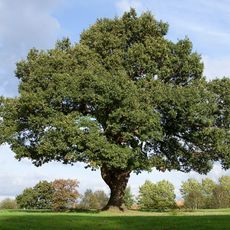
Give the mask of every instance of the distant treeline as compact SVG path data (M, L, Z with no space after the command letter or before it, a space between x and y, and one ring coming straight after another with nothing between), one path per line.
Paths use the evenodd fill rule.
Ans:
M164 180L154 183L150 181L146 181L143 185L139 187L139 193L137 197L132 194L130 186L126 188L124 199L124 207L129 209L133 208L137 209L154 210L165 210L175 208L187 208L191 209L210 208L230 208L230 176L221 176L216 184L216 182L209 178L204 179L200 182L195 179L189 179L182 183L180 191L183 199L179 202L175 202L175 189L172 183L166 180ZM18 208L25 209L46 209L58 211L73 209L102 209L107 203L109 198L107 194L101 190L93 191L88 188L82 196L78 191L79 182L76 180L68 180L60 179L52 182L45 181L41 181L32 188L26 188L22 193L17 196L15 200L11 199L6 199L0 202L0 209L14 209Z

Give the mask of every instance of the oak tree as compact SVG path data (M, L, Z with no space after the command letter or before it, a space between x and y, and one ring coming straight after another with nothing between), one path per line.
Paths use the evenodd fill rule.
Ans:
M102 177L111 190L109 202L105 208L116 207L121 207L124 193L131 172L139 173L144 170L150 171L154 167L159 170L179 170L185 172L192 170L202 173L207 173L212 167L213 161L220 161L225 169L229 168L229 134L229 116L224 116L224 110L228 115L229 105L229 80L219 82L227 87L224 103L222 103L222 94L219 90L218 83L208 83L203 76L203 65L200 55L193 51L192 44L188 38L182 39L175 42L167 39L168 24L161 21L157 21L149 11L138 16L132 8L122 16L111 19L100 19L82 33L79 42L72 44L69 39L59 40L53 49L43 50L31 49L26 59L17 62L16 75L19 80L19 96L15 98L2 98L0 109L1 115L0 126L1 130L0 141L8 143L18 159L27 157L37 166L54 160L68 164L72 164L78 161L86 163L86 167L100 169Z

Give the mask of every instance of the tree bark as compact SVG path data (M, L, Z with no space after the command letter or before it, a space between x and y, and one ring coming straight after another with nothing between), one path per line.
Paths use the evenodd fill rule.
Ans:
M107 168L106 166L102 166L101 169L101 175L103 179L109 187L111 191L110 196L110 198L107 204L102 210L117 209L124 211L123 207L122 209L123 199L125 191L130 175L131 171L129 170L115 169Z

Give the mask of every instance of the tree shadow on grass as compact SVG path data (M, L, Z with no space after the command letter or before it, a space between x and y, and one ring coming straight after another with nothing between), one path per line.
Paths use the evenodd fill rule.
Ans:
M76 214L71 213L67 214L63 213L45 213L41 214L37 213L25 213L25 215L16 213L9 215L0 215L0 230L15 230L20 229L27 230L71 230L75 229L82 230L149 230L215 230L225 230L229 229L230 223L230 215L225 215L217 216L212 215L202 216L140 216L121 216L101 216L97 214Z

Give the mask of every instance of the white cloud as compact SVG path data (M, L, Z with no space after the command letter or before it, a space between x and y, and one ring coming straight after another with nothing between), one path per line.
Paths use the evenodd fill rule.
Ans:
M80 193L84 193L86 189L90 188L94 190L103 190L109 194L109 189L102 179L99 171L92 171L84 168L85 164L81 163L78 163L73 166L69 165L64 165L59 162L52 162L44 165L40 167L36 167L32 164L30 160L26 159L22 159L20 162L14 159L14 153L10 150L8 145L2 145L0 148L0 200L6 197L13 197L16 195L21 193L25 188L32 187L36 184L41 180L52 181L56 179L76 179L80 182L79 189L78 189Z
M30 174L20 173L19 175L15 173L5 173L1 175L0 176L0 185L1 183L0 191L0 195L6 197L11 197L19 194L27 187L31 187L35 185L38 181L43 180L44 180L44 175L40 175L33 172Z
M0 201L4 200L5 199L15 199L15 196L1 196L0 194Z
M216 181L222 176L225 175L230 175L230 170L228 170L224 171L221 166L220 164L216 163L215 165L214 163L213 169L208 173L207 177L211 178Z
M57 38L60 28L59 23L56 18L52 16L52 12L57 6L61 4L61 0L23 0L19 1L9 0L0 0L0 75L0 93L9 96L16 95L17 89L17 81L14 76L15 63L20 59L25 56L28 50L33 47L40 48L47 48L51 46Z
M230 55L229 57L221 58L211 58L207 56L205 56L202 58L204 63L205 68L204 71L204 75L209 79L214 79L218 77L230 77Z
M120 13L122 13L126 11L128 11L131 9L129 8L134 8L138 11L140 12L141 11L145 8L144 7L141 1L139 0L121 0L117 2L116 5L116 6Z
M217 182L220 177L224 175L230 175L230 170L223 170L220 164L219 163L215 163L211 171L206 175L202 175L195 172L192 172L188 174L188 178L194 178L201 182L201 180L206 178L210 178L216 182Z
M204 0L186 0L182 2L181 0L163 0L159 1L155 0L119 0L117 3L117 8L122 12L129 9L132 6L141 10L150 10L156 16L157 20L161 19L169 23L169 33L167 37L172 40L175 41L186 36L190 38L193 43L194 50L203 55L203 59L205 66L204 74L210 79L225 76L230 76L230 22L230 1L228 0L219 1L213 0L208 1Z

